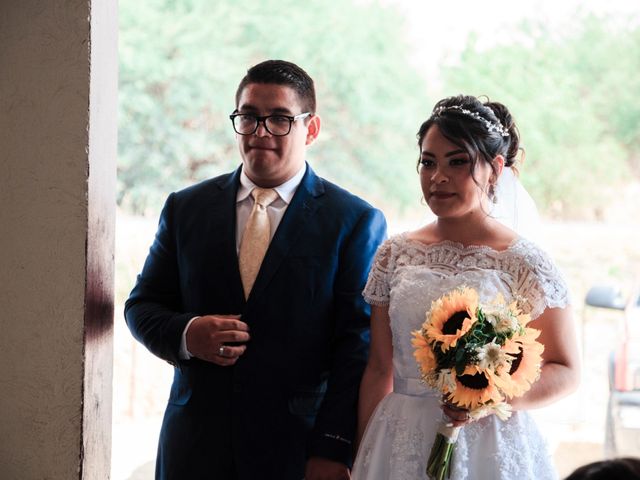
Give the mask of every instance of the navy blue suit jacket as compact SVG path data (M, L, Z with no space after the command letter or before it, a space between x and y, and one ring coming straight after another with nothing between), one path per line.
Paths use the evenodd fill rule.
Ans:
M302 479L306 458L317 455L350 465L353 456L358 388L368 354L370 310L361 295L374 254L387 233L383 214L355 196L316 175L307 164L307 170L271 242L249 298L245 301L238 266L235 233L235 207L240 169L170 195L165 204L154 243L124 310L127 322L134 336L156 355L175 365L174 378L160 436L156 474L161 479ZM251 337L246 350L233 367L222 367L197 359L181 360L178 355L182 331L193 316L209 314L240 314L249 327Z

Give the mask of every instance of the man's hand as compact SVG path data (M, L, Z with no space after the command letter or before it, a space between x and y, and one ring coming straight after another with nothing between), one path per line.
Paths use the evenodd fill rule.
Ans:
M305 472L305 480L348 480L351 478L349 469L344 464L320 457L311 457L307 462Z
M222 366L228 366L233 365L246 349L246 345L226 345L226 343L245 342L249 340L248 325L239 320L240 315L206 315L195 319L190 325L186 333L186 343L188 351L194 356L203 360Z

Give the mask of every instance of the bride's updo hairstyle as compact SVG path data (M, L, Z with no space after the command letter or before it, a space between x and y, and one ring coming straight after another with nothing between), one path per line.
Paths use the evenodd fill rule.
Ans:
M419 149L427 132L432 126L437 125L442 135L451 142L467 152L471 160L471 171L473 176L478 161L485 160L496 174L495 166L491 161L498 155L502 155L505 160L505 167L514 167L519 149L519 133L509 110L501 103L488 101L484 103L474 96L464 95L458 95L440 100L435 106L431 115L421 126L417 134ZM418 159L418 169L421 164Z

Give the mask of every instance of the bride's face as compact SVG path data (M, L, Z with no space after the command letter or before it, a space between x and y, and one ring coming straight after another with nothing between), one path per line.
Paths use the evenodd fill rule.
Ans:
M485 215L489 211L487 194L490 182L494 176L491 167L487 162L479 160L473 169L472 159L466 151L450 141L442 135L438 126L434 125L427 132L421 144L420 178L423 194L426 201L433 213L440 218L461 218L473 216L479 214Z

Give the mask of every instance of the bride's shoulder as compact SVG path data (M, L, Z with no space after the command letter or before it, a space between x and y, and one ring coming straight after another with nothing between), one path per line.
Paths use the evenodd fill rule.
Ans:
M413 231L406 231L392 235L379 246L375 258L375 263L385 267L393 267L398 259L423 254L425 250L430 247L425 241L425 237L419 234L420 230Z
M537 243L524 237L520 236L515 239L510 249L517 258L531 270L539 274L548 275L550 274L557 275L558 269L553 259L552 255Z
M540 258L551 258L550 254L539 244L532 240L522 236L517 236L512 243L511 249L520 256L531 261Z
M489 238L487 238L487 243L489 247L496 251L501 252L507 250L515 244L516 244L521 237L513 230L497 222L496 222Z
M422 232L423 228L416 230L405 231L391 235L379 246L379 251L385 251L404 246L413 242L417 242L425 244L434 243L427 240Z
M553 259L552 255L536 243L523 237L519 237L511 250L516 254L517 261L513 261L513 255L507 262L513 275L519 279L517 283L521 285L522 290L519 294L526 298L537 299L531 314L534 319L546 307L556 307L563 308L572 301L565 275Z
M403 232L401 233L397 233L392 235L379 245L376 254L376 259L387 259L392 256L397 254L397 253L407 241L407 232Z
M442 242L442 238L435 234L435 230L431 223L420 228L415 230L407 231L398 236L401 237L401 241L406 242L416 242L428 246Z

